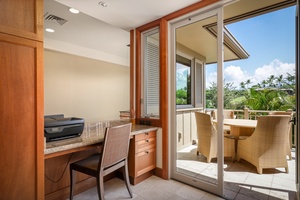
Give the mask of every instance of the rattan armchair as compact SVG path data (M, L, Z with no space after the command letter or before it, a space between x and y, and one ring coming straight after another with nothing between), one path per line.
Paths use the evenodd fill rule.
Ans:
M197 126L198 144L197 155L199 155L199 153L203 155L207 158L207 162L210 163L212 158L218 157L217 156L217 131L212 122L211 117L209 114L199 112L195 112L196 122ZM235 155L234 144L234 139L230 138L224 137L224 157L230 157L233 159Z
M291 160L292 160L291 150L292 148L292 123L290 123L289 128L287 131L288 131L288 137L286 139L286 144L287 142L286 149L286 153L290 161ZM290 117L292 121L293 116L293 113L292 112L278 111L272 111L268 113L270 114L268 115L286 115L290 116Z
M234 111L232 110L223 110L223 113L224 119L234 119ZM230 134L230 126L224 125L223 124L223 128L224 134ZM213 110L212 113L212 118L215 120L217 120L218 116L217 118L218 114L217 116L217 110Z
M281 115L271 115L267 116L260 116L257 122L257 126L254 132L251 136L244 140L238 140L237 158L238 162L241 159L245 160L252 164L256 166L258 174L262 174L262 170L265 168L285 168L286 173L288 173L288 166L286 156L286 139L288 136L287 130L289 126L290 117Z
M70 190L70 200L72 200L74 192L76 179L76 171L89 175L96 178L98 195L99 199L104 199L104 183L103 178L108 174L119 169L122 169L123 175L124 180L131 199L133 196L130 186L128 172L127 160L129 148L130 135L131 129L131 123L108 128L106 128L105 135L103 143L103 149L100 154L96 154L87 158L70 164L70 183L71 181Z

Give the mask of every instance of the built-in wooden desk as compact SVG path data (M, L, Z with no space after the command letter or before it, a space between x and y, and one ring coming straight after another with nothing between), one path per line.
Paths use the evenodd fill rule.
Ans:
M46 143L46 148L44 149L45 167L45 199L49 200L50 199L56 200L69 198L69 187L70 183L69 176L69 163L76 161L89 156L97 152L101 151L101 147L103 139L103 134L101 133L90 132L89 134L84 133L79 137L53 142ZM155 163L156 157L154 148L156 143L155 138L157 127L153 127L144 125L138 125L134 124L132 127L131 137L133 138L130 143L129 162L129 172L132 185L140 182L144 178L143 174L155 168ZM95 179L83 174L77 174L76 192L79 193L97 185ZM138 160L141 156L143 150L147 156L142 156L143 162L141 167ZM119 123L127 123L123 120L115 123L111 123L112 126L117 125ZM145 166L145 159L148 159L148 166ZM109 179L115 176L115 174L107 177ZM148 141L150 150L146 148Z

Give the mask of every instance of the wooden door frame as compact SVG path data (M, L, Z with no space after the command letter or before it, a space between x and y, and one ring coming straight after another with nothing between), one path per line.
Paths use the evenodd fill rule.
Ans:
M168 23L169 21L217 2L220 0L203 0L192 5L169 14L161 18L130 31L130 81L130 89L131 93L130 98L130 103L131 117L135 118L135 122L138 124L142 121L148 120L151 125L159 127L162 129L162 169L156 169L156 175L165 179L169 179L170 176L169 163L169 106L170 108L168 91L169 87L168 68L169 68L168 63L168 28L169 30ZM160 119L145 119L141 118L141 106L140 102L141 96L141 66L142 68L141 59L141 33L150 29L155 27L159 27L160 41L160 53L159 51L160 59Z

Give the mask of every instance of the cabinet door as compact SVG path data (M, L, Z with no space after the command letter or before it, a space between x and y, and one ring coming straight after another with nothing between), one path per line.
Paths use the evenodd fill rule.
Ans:
M136 176L139 176L155 168L156 166L156 149L154 148L152 148L136 154Z
M0 153L0 199L44 199L44 134L43 130L44 124L43 120L44 110L43 88L44 84L43 57L43 0L28 0L24 1L16 0L0 0L0 76Z
M22 0L24 1L16 0L0 0L0 6L1 10L0 15L0 32L25 38L39 41L43 41L43 12L44 8L43 4L43 0Z
M43 64L42 59L43 47L42 43L0 33L0 112L0 173L0 199L44 199L44 157L43 106Z

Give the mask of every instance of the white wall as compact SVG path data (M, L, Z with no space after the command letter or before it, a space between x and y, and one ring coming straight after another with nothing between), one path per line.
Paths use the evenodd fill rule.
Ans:
M53 51L49 50L45 50L44 54L45 82L45 115L56 114L64 114L68 117L82 117L87 121L99 121L119 119L119 110L129 110L130 100L130 71L129 67L102 61L82 57Z

